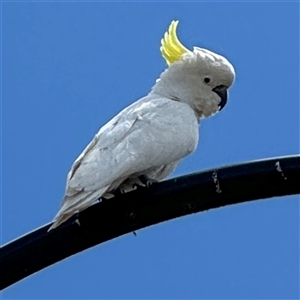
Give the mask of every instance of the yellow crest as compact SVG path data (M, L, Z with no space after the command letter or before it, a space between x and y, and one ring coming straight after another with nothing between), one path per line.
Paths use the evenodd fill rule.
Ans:
M179 40L178 40L176 31L179 21L172 21L167 32L165 33L164 37L161 41L161 45L160 50L168 65L169 65L180 59L183 54L189 52L189 50L182 45Z

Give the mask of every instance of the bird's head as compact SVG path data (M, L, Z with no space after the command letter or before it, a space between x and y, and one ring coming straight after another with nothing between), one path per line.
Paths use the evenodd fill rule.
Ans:
M227 104L228 90L234 80L235 74L234 69L230 62L224 57L211 51L202 48L196 47L191 51L184 47L177 38L176 32L178 21L172 21L171 25L161 41L161 52L167 63L168 67L161 75L152 89L152 92L171 99L189 104L200 118L210 116L222 109Z

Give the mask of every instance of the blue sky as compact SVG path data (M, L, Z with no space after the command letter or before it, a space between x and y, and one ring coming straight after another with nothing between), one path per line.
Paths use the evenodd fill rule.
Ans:
M72 163L101 126L127 105L148 93L156 79L166 66L159 52L160 41L171 20L180 19L178 36L187 47L200 46L225 55L235 66L236 80L231 90L228 104L222 113L203 121L200 127L200 139L197 151L182 162L172 177L220 166L257 159L299 153L299 3L180 2L111 3L91 2L6 3L2 4L2 171L2 244L49 222L57 211L64 192L66 175ZM230 206L178 219L138 231L136 236L129 234L78 254L39 272L5 290L2 295L3 299L53 299L132 298L263 299L296 299L299 295L299 197L292 196Z

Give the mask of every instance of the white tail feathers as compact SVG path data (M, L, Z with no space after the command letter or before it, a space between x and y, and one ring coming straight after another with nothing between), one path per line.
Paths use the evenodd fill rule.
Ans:
M76 194L72 196L65 196L62 202L62 205L56 216L54 218L54 222L48 230L48 232L54 229L66 221L76 213L77 213L85 209L91 205L106 192L109 187L110 186L107 186L97 191L81 191Z
M47 232L48 232L54 229L69 219L72 215L73 214L64 214L62 215L56 219L55 220L55 221L48 230Z

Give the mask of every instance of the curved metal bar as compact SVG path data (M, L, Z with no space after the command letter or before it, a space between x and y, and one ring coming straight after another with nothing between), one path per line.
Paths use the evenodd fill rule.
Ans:
M96 204L78 214L56 229L48 233L47 230L51 224L46 225L19 238L3 246L0 250L0 270L1 274L0 285L1 290L34 273L65 258L91 247L136 230L182 216L232 204L278 196L300 194L300 155L272 158L219 168L175 178L154 184L148 188L140 188L136 190Z

